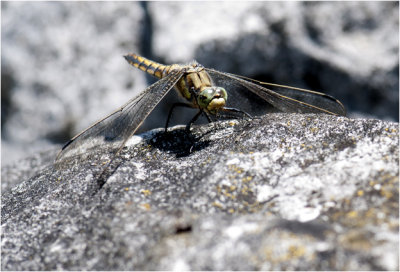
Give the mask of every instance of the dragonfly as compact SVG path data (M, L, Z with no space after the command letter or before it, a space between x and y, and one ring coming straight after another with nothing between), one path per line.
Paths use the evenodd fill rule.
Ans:
M173 109L180 106L193 108L199 110L185 128L190 131L190 125L196 121L200 115L205 115L208 121L212 123L212 118L216 119L220 116L239 115L251 117L264 114L272 108L282 112L305 113L322 113L339 116L346 116L345 108L341 102L329 95L314 91L293 87L263 82L237 75L205 67L195 61L184 65L180 64L164 65L135 54L131 53L124 56L129 64L159 79L125 104L107 116L98 121L68 141L57 155L56 162L73 155L84 154L89 148L106 144L112 146L112 157L108 164L116 157L160 101L174 88L185 102L173 104L167 118L165 129L166 131Z

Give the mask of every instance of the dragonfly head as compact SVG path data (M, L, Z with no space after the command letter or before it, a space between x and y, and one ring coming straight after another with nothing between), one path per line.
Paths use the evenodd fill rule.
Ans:
M197 99L197 104L198 102L199 107L206 110L212 114L216 114L219 110L225 106L227 98L227 93L225 89L221 87L210 87L203 89L200 93Z

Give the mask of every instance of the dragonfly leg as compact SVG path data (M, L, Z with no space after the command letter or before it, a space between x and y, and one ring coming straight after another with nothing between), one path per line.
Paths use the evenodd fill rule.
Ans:
M205 115L209 123L212 123L213 122L210 116L207 112L203 111L203 112Z
M199 111L191 120L187 125L186 127L186 131L189 132L190 130L190 126L199 118L202 113L205 113L206 116L208 121L211 122L213 122L212 121L207 113L200 109ZM198 95L194 87L191 87L189 90L193 97L195 98L193 100L195 104L198 108L197 99Z
M171 119L172 114L173 110L177 107L183 107L194 108L190 105L185 103L179 102L178 103L174 103L170 109L167 119L165 127L165 132L167 132L168 127L170 119Z
M187 125L186 127L186 131L189 132L190 130L191 123L192 125L199 117L203 112L204 111L200 110L199 111L191 120ZM207 116L206 114L207 118L210 118Z
M250 118L251 119L253 119L253 116L252 116L246 112L235 108L229 108L225 107L220 110L227 112L240 113L244 115L242 116L246 116Z

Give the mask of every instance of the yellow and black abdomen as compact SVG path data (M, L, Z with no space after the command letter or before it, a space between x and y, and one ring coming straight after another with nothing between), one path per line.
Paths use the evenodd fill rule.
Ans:
M160 79L164 77L168 74L171 67L171 66L164 65L137 55L133 53L124 56L127 61L132 65L137 68L147 73Z

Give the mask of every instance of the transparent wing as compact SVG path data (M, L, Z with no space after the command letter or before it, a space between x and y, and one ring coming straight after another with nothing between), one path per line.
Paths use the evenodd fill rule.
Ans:
M326 94L308 90L286 86L262 82L241 76L218 71L211 69L205 68L213 80L213 85L224 87L228 93L228 107L234 107L252 114L261 114L271 110L271 106L281 111L286 112L311 113L324 113L343 116L347 113L341 102ZM231 99L229 96L233 96Z
M147 88L137 96L132 99L120 108L83 131L70 140L62 149L57 156L56 162L63 158L82 154L88 150L100 144L107 144L113 147L112 151L117 152L135 132L154 108L171 89L182 76L185 70L177 70L171 72L168 76L158 81Z

